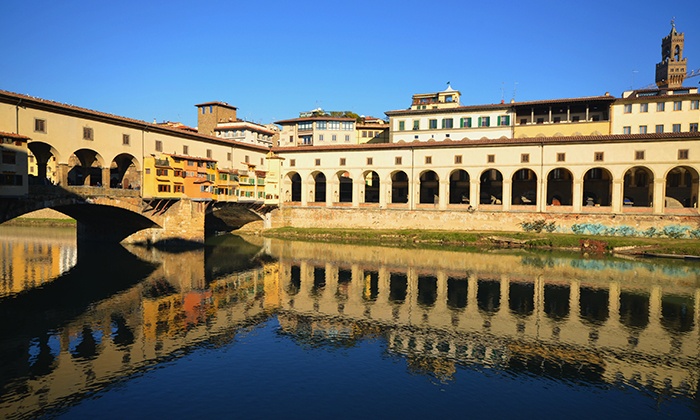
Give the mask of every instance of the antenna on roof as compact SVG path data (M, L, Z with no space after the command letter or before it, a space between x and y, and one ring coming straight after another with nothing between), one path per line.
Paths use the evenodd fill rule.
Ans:
M519 82L515 81L514 84L513 92L512 101L515 102L516 96L517 87L518 83Z

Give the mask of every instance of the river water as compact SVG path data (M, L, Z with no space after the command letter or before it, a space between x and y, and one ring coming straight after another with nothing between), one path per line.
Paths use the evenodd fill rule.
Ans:
M503 418L696 418L700 413L700 265L682 262L576 258L569 255L503 252L477 253L443 249L427 250L320 244L227 235L211 238L205 249L172 253L151 249L118 246L77 250L74 229L0 227L0 418L162 418L238 417L245 418L379 418L456 416Z

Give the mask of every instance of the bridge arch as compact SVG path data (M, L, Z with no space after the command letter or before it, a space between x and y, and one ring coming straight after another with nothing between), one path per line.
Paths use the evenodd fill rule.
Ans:
M105 166L104 159L99 153L91 149L85 148L77 150L68 158L67 180L67 185L103 186L104 182L102 170Z
M39 141L32 141L28 143L28 147L31 153L30 160L30 183L39 185L54 184L58 183L57 163L61 161L61 155L55 147L47 143Z
M128 189L140 187L141 169L138 159L132 155L127 153L122 153L114 157L110 164L109 188L123 188Z

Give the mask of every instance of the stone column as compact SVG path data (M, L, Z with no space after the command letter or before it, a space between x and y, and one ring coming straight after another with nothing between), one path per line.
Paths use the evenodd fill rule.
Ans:
M420 187L420 182L409 179L408 184L408 190L409 210L416 210L416 205L419 201Z
M543 174L540 174L537 180L537 208L539 212L546 212L547 200L547 181Z
M624 179L614 179L612 183L612 200L611 204L613 213L622 213L623 195L623 187Z
M665 206L665 180L662 178L655 178L653 185L653 202L652 202L654 214L663 214Z
M504 178L502 182L502 211L510 211L512 204L512 180Z
M469 196L470 205L475 209L479 207L480 201L480 181L478 176L476 179L470 179L470 198Z
M104 168L104 166L101 170L101 183L102 187L106 188L110 188L110 168Z
M68 185L68 173L70 169L68 164L64 163L59 163L56 170L57 172L57 184L63 187L69 186Z
M579 213L582 211L583 201L583 180L579 179L573 180L572 197L572 204L574 213Z
M361 202L364 202L364 179L357 180L353 179L352 203L352 207L358 208Z
M391 199L391 182L380 181L379 196L379 204L380 208L386 208L388 203L390 203Z
M438 207L441 211L447 209L447 204L449 201L449 179L445 180L441 179L439 182L439 198Z

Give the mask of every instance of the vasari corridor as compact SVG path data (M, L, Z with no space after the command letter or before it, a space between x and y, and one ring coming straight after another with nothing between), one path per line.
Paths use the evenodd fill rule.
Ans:
M8 2L0 4L5 41L0 76L0 418L5 419L336 419L688 419L700 417L700 67L698 2L562 5L539 0L526 4L498 5L441 0L420 7L397 1L307 7L307 2L226 2L149 4L125 0L117 6L99 2Z

